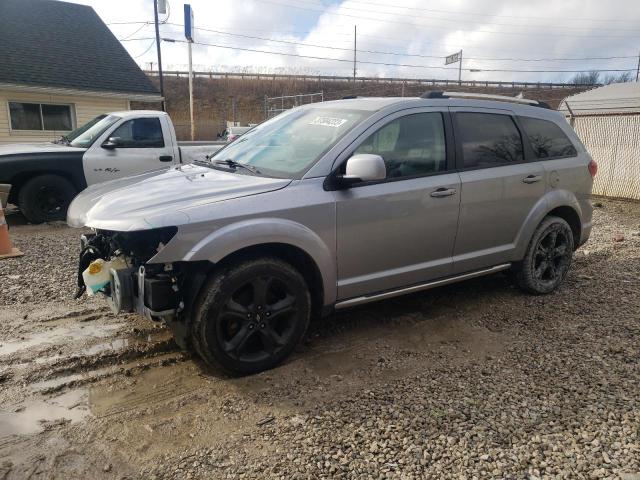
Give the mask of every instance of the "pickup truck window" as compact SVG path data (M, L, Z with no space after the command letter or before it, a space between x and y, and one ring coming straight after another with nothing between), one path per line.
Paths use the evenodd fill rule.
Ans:
M102 135L105 131L122 118L114 115L98 116L87 124L70 133L67 137L70 141L70 146L84 148L90 147L96 139Z
M313 108L296 109L285 112L255 127L215 154L212 161L231 159L236 162L253 166L266 175L282 178L296 178L310 168L315 162L350 130L373 112L369 111L339 109Z
M145 118L139 118L127 121L117 128L110 136L119 138L119 147L124 148L160 148L164 147L164 139L159 118L149 117Z

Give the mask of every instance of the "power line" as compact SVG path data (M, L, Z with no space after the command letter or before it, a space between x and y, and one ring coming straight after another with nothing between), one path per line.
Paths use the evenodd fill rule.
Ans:
M406 14L394 12L375 10L368 8L363 8L351 7L340 5L339 9L365 12L396 15L406 17L417 18L426 18L430 20L460 24L460 23L490 25L511 27L542 28L557 28L575 30L603 30L628 31L637 32L637 28L632 29L616 27L612 28L597 28L581 27L562 25L539 25L527 23L525 24L501 23L473 20L455 19L439 17L433 17L432 15ZM372 5L381 6L385 8L397 8L433 12L433 10L420 8L407 7L400 5L392 5L368 2L364 2L359 0L350 0L354 3L359 3L367 5ZM310 0L298 0L311 6L315 6L321 8L326 7L326 5Z
M118 39L121 41L125 41L130 39L139 32L145 27L151 23L152 22L146 22L143 24L133 32L122 39Z
M397 8L404 8L414 10L418 10L430 12L441 13L456 15L461 15L477 17L480 16L502 18L508 18L528 20L532 19L543 20L549 20L550 17L523 16L501 15L476 12L459 12L447 10L425 9L427 8L399 6L398 4ZM616 19L586 18L588 17L571 17L563 20L582 21L609 22L614 23L634 23L628 20ZM393 5L368 1L368 2L360 0L350 0L356 3L360 3L381 6L386 6L390 7L395 5Z
M506 58L487 57L477 56L465 57L468 59L485 60L526 61L538 62L536 61L566 61L599 60L637 58L636 54L631 55L622 55L607 57L587 57L577 58L573 57L559 58L532 58L534 59L512 57ZM317 30L286 30L278 28L277 33L295 35L308 35L312 33L317 33ZM468 48L466 45L445 43L432 43L432 45L441 45L448 50L451 48ZM242 30L234 30L234 32L242 31L273 32L273 28L269 29L242 27ZM129 21L125 22L113 22L106 25L123 25L149 23L145 21ZM342 36L351 38L353 34L332 30L330 30L331 35ZM406 44L411 39L396 37L384 36L389 40L395 40ZM359 32L358 37L367 37L379 39L381 35L371 35ZM426 58L444 58L445 54L432 56L422 55ZM331 25L337 28L342 27L351 29L352 25ZM494 49L492 50L506 52L513 52L516 50ZM219 30L216 31L210 30L222 34L232 34L232 32L227 32ZM180 24L167 22L166 25L183 26ZM207 29L194 27L197 30L207 31ZM344 40L344 43L350 44L352 40ZM264 39L271 41L281 41L274 39ZM351 47L347 50L352 51Z
M131 58L136 59L143 56L144 55L155 45L155 39L152 40L152 41L146 49L140 54L133 57Z
M240 47L202 42L192 42L196 45L208 46L227 49L244 51L292 57L341 62L352 63L352 60L327 57L315 56L281 52L277 52L266 50ZM443 70L458 70L458 67L433 66L384 62L361 61L358 63L365 64L414 68L423 68ZM484 72L500 72L523 73L583 73L585 70L531 70L509 69L480 69ZM600 69L591 71L606 72L620 72L635 71L635 68L631 69ZM170 42L187 43L183 40L167 38L162 39ZM477 70L470 68L462 68L466 71Z
M117 39L121 42L132 41L138 41L155 40L155 38L153 37L145 37L143 38L131 38Z
M386 23L392 23L412 26L422 28L426 27L430 28L450 31L451 29L444 27L388 19L384 19L359 15L353 15L345 13L338 13L327 10L307 7L288 3L282 3L271 0L258 0L258 1L284 7L293 8L309 11L322 13L326 15L338 16L354 18L361 20L368 20ZM631 38L627 35L586 35L545 33L545 36L573 37L584 38ZM507 35L526 36L532 34L525 32L503 32L488 30L474 30L474 33L484 33L496 35ZM388 15L391 12L377 12Z
M268 38L257 36L228 32L200 27L194 27L196 30L225 35L285 44L292 45L352 52L354 48L347 48L301 42ZM575 58L536 58L532 59L520 58L501 58L481 57L467 56L466 59L470 60L503 61L537 62L546 61L575 61L598 60L608 60L638 58L634 55L632 56L587 57ZM357 49L358 53L366 53L408 57L444 59L445 55L432 55L414 54L363 49ZM168 25L183 27L183 25L173 23L169 23Z

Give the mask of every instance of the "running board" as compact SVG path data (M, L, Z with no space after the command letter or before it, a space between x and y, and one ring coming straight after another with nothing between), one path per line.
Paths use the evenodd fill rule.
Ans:
M460 281L494 273L505 270L511 267L511 263L506 263L486 269L471 272L430 282L425 283L372 295L358 297L336 303L335 308L336 310L366 303L385 299L407 294L437 287Z

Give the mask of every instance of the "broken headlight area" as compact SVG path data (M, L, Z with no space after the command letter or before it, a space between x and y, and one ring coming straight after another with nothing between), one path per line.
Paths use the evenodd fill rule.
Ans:
M81 250L78 269L78 287L75 298L80 297L85 291L90 295L97 293L105 295L113 313L135 312L154 320L175 316L182 307L180 287L183 275L179 264L147 264L149 260L164 248L177 232L176 226L150 230L130 232L119 232L100 230L81 236Z

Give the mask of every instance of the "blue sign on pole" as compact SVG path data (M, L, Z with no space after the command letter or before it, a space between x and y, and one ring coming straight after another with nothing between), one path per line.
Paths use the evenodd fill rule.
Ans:
M188 41L193 42L194 40L194 33L193 35L194 27L194 20L193 11L190 4L184 4L184 32L185 36Z

